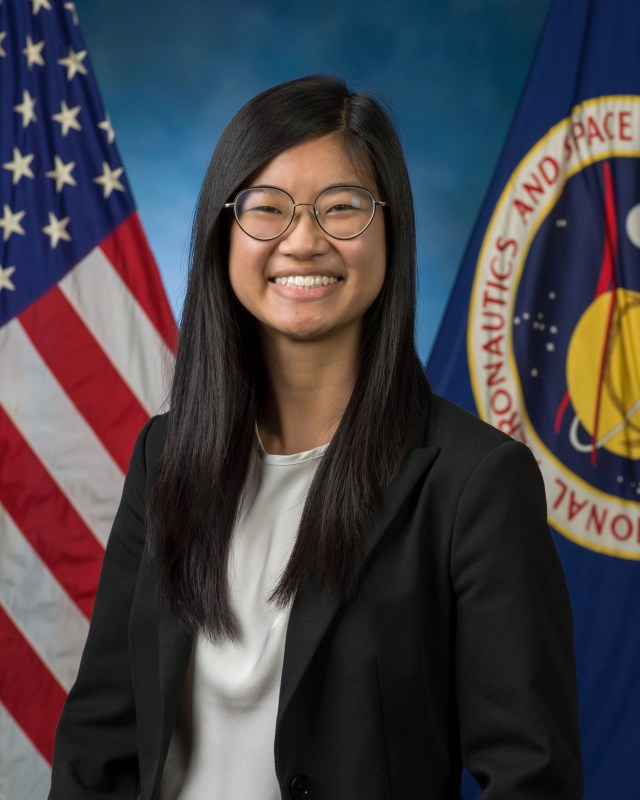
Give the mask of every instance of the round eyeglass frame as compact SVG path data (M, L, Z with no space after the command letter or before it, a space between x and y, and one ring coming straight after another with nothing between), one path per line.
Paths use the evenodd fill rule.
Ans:
M300 206L306 206L311 209L313 217L322 231L331 238L341 241L347 241L356 238L364 233L372 223L378 206L388 207L388 202L376 200L371 192L364 187L353 184L339 184L327 187L318 193L313 203L296 203L293 197L284 189L270 185L260 185L248 187L237 193L233 201L223 204L225 209L233 209L236 222L245 235L258 241L273 241L286 233L296 216L296 209ZM356 234L343 237L334 235L325 229L319 218L319 212L316 206L317 201L325 192L340 189L357 189L368 194L372 202L372 210L371 217L363 228ZM274 189L285 195L291 200L292 208L288 221L284 229L275 236L267 237L259 237L247 232L240 222L237 207L238 200L244 195L258 189Z

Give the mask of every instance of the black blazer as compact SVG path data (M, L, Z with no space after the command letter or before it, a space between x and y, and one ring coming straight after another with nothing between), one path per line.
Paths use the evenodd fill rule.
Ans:
M283 798L326 800L442 800L458 797L463 762L484 789L483 800L572 800L582 796L571 616L563 576L547 525L543 483L530 450L436 396L417 437L364 542L364 574L355 599L347 602L337 593L316 590L313 575L296 595L288 627L274 747L275 767ZM137 441L106 554L89 634L77 681L69 695L57 730L50 800L152 800L156 793L177 711L192 644L158 596L156 566L146 547L144 508L149 481L164 446L166 419L158 416L147 425Z

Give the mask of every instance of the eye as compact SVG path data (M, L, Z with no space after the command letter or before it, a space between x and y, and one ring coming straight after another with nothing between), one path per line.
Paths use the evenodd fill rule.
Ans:
M358 206L352 203L340 202L342 203L335 203L325 209L324 214L336 214L352 212L358 210Z
M242 209L242 213L259 213L277 215L282 215L283 211L279 208L271 205L262 204L251 207L246 207Z
M346 217L369 212L371 204L368 193L356 187L338 187L329 189L322 193L318 198L316 205L322 217Z
M258 188L249 190L238 198L237 205L237 212L239 216L251 215L252 216L277 217L290 214L291 210L291 202L288 196L275 189L263 188Z

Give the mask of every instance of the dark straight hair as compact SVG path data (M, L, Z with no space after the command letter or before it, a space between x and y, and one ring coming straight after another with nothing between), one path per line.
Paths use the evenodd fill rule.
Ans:
M233 529L254 446L256 415L264 384L263 366L254 321L232 293L228 273L229 232L234 215L223 207L274 157L292 146L333 133L340 135L349 154L372 172L384 202L387 253L386 274L381 292L365 315L360 366L350 401L309 489L293 551L271 599L285 605L305 580L314 580L316 587L352 595L361 571L361 548L364 535L415 434L416 421L428 405L429 389L414 346L415 298L415 226L411 190L401 147L395 128L379 103L365 94L350 92L341 80L314 75L284 83L257 95L238 112L222 135L213 154L199 196L192 233L189 276L179 340L164 453L154 481L149 510L151 543L160 567L163 593L187 631L202 630L214 639L237 636L238 628L229 602L227 567Z

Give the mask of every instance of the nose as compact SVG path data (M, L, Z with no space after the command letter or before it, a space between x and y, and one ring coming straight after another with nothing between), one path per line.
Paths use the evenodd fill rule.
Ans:
M299 203L294 207L294 217L290 225L281 238L279 243L280 251L285 255L289 255L301 259L307 259L315 255L325 254L330 248L328 237L321 228L316 219L313 204Z

